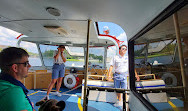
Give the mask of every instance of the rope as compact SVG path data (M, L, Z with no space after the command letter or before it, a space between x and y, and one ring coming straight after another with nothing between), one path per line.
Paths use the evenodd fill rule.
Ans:
M72 89L61 93L62 95L72 91L76 89L77 89L83 85L81 84L76 87Z

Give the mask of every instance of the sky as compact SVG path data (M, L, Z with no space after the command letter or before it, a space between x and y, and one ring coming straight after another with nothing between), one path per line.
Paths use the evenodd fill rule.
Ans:
M16 46L16 42L17 44L18 39L16 39L21 33L16 32L14 31L0 26L0 45L4 45L17 47ZM25 48L26 49L31 52L36 53L38 52L35 44L27 42L28 43L24 42L21 42L21 47ZM22 36L20 37L27 37L24 35Z
M127 45L127 39L125 31L118 25L114 24L115 23L105 22L99 22L99 30L101 34L105 34L103 33L104 27L106 27L107 26L110 32L109 35L115 36L115 37L121 41L126 41L123 44ZM0 26L0 45L16 46L16 44L18 40L19 39L15 39L21 34L19 33L14 31ZM28 50L29 52L38 53L38 51L35 44L27 42L28 43L24 42L21 42L21 47L22 47ZM115 51L115 47L110 47L108 50L108 55L114 55ZM20 37L27 37L24 35L22 36Z

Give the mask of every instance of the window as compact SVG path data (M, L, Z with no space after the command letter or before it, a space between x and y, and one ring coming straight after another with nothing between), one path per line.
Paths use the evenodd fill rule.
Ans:
M90 48L89 49L89 65L93 67L94 68L104 68L104 47L92 47Z
M26 50L29 54L29 62L31 66L42 66L41 60L39 56L38 50L36 44L28 42L26 42L22 41L20 45L20 47L21 47Z

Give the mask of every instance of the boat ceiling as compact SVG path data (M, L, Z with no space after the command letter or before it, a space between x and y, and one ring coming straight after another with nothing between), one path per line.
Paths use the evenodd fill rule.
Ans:
M110 45L113 44L111 41L98 39L98 34L95 27L95 22L111 22L119 25L125 32L129 40L158 15L168 6L175 0L14 0L16 1L8 0L0 0L0 25L4 27L8 28L21 33L28 36L28 38L23 38L24 41L39 42L49 44L63 44L86 44L87 32L88 24L87 20L89 19L91 20L90 35L90 44L106 44ZM60 13L60 16L54 16L50 14L45 10L49 7L52 7L58 9Z

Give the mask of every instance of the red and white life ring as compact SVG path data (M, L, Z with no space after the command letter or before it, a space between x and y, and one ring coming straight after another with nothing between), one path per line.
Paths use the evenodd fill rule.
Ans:
M79 78L72 74L68 74L70 75L66 75L64 78L64 83L65 87L69 88L70 89L74 88L78 85L79 79Z

